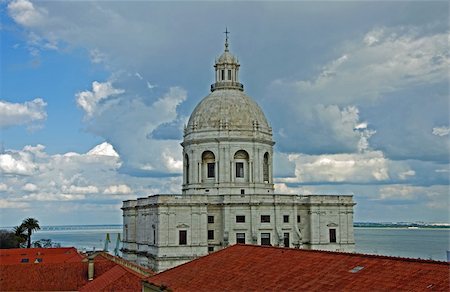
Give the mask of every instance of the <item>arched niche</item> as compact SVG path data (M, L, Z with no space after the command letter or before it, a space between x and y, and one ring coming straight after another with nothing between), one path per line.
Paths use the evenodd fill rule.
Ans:
M204 180L214 180L216 176L215 154L211 151L204 151L202 154L202 163L203 175L202 175Z
M234 155L234 170L235 178L237 182L241 181L242 182L248 182L249 178L249 157L248 153L244 150L238 150Z

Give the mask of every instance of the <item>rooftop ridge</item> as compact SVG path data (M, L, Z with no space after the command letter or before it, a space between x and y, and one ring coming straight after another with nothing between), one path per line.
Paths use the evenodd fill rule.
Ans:
M402 257L396 256L380 255L349 252L332 251L313 249L302 249L292 248L273 246L265 246L249 244L236 244L221 250L217 252L219 252L228 248L239 246L248 246L258 248L267 248L272 249L289 250L306 252L317 253L321 253L336 254L356 257L360 256L364 257L375 258L395 260L411 262L417 262L435 264L441 264L450 266L450 262L435 260L415 258Z
M127 269L142 276L147 277L151 276L155 274L154 272L148 269L142 267L138 265L115 256L111 255L108 253L104 252L101 252L95 256L99 255L121 266L122 267Z

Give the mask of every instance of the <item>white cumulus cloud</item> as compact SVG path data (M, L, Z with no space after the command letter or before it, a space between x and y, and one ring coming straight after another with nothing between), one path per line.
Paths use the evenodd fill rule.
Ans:
M120 184L122 185L113 185L109 186L105 189L103 193L105 194L112 195L126 195L131 193L132 191L130 187L124 184Z
M8 5L8 10L9 14L14 20L16 22L24 26L29 27L40 25L45 19L47 15L47 11L42 8L36 8L33 3L27 0L17 0L11 1Z
M123 89L118 89L114 88L111 81L109 81L102 83L95 81L92 84L92 91L83 91L76 94L76 99L77 103L86 113L88 117L92 116L97 108L97 104L102 100L106 99L111 96L119 95L125 92Z
M38 123L43 121L47 118L47 114L45 108L47 104L41 98L37 98L33 100L23 103L13 103L5 101L0 100L0 128L4 128L16 125L27 125L31 126L33 122L34 123Z

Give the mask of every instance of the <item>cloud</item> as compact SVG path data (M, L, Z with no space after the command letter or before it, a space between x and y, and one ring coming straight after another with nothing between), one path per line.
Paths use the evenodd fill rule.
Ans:
M4 209L8 208L9 209L13 208L16 209L29 208L30 206L30 204L29 203L21 202L13 202L2 199L0 199L0 209Z
M30 183L26 183L22 188L22 190L29 192L32 192L37 191L38 187L34 184Z
M106 188L103 193L105 194L112 195L126 195L131 193L132 191L130 187L124 184L120 184L122 185L112 185Z
M414 28L407 30L400 28L376 28L366 34L362 43L355 43L346 48L349 52L325 65L321 72L315 79L306 81L297 81L295 85L299 91L308 95L321 95L322 99L337 99L341 101L354 102L361 98L377 99L386 93L398 90L408 86L416 86L422 83L436 83L447 80L445 73L450 63L447 47L448 33L440 33L432 35L419 35Z
M410 186L401 185L397 185L395 186L386 186L380 189L379 198L382 200L386 200L386 199L390 200L394 199L409 200L415 199L417 195L414 191L416 190L416 189Z
M28 167L6 169L11 171L5 172L5 164L0 163L0 175L2 179L0 186L0 208L27 208L30 216L47 218L48 202L52 203L51 208L56 210L65 209L69 212L79 208L81 213L86 212L81 210L85 205L99 206L100 210L119 210L122 200L162 193L181 193L181 176L163 178L130 176L119 171L122 163L121 157L111 154L108 150L106 154L95 150L114 149L112 145L101 143L85 153L47 154L43 145L27 146L20 150L7 150L0 157L1 162L4 155L13 157L16 165L24 165ZM8 216L19 222L25 213L17 212ZM71 218L61 218L62 222L68 223ZM112 217L105 214L98 216ZM112 221L105 221L106 224Z
M405 179L412 176L415 176L416 172L413 170L410 170L403 172L399 174L399 176L401 179Z
M92 116L97 108L98 103L105 99L109 97L114 96L121 94L125 92L123 89L118 89L114 88L111 82L109 81L102 83L95 81L92 84L92 91L83 91L76 94L76 99L77 103L85 112L88 118Z
M107 55L103 53L99 50L97 49L93 49L89 51L90 58L92 63L97 64L99 64L105 62L107 58L106 56Z
M4 175L31 175L37 171L39 167L35 162L35 158L39 156L39 152L44 149L39 145L36 147L26 147L21 151L7 151L0 155L0 172Z
M28 125L30 129L38 127L40 123L46 120L47 116L45 108L47 104L40 98L33 99L35 100L22 103L13 103L5 101L0 101L0 128L5 128L18 125Z
M182 169L181 154L178 141L170 137L160 136L156 138L151 134L163 125L175 123L177 128L182 132L182 120L177 111L178 106L188 97L186 91L178 87L171 87L161 96L145 96L124 94L112 100L108 99L96 105L96 111L91 113L86 121L87 130L102 137L114 145L121 157L124 164L121 171L142 175L146 173L180 173Z
M359 154L345 154L323 155L311 155L293 154L289 155L289 160L295 163L295 177L282 178L278 178L276 182L293 183L341 183L345 182L360 183L364 183L386 181L390 180L389 169L389 161L385 158L381 152L373 151Z
M8 190L8 186L6 184L2 183L0 183L0 192L3 192Z
M37 26L43 23L48 15L47 10L40 8L36 8L32 2L25 0L16 0L10 2L7 7L9 15L14 19L14 21L26 27L30 27Z
M445 136L449 135L450 131L450 127L443 126L441 127L434 127L432 130L432 134L438 136L442 137Z
M449 159L447 148L450 144L442 139L434 139L429 131L430 127L448 120L448 68L450 61L448 50L448 32L427 31L424 27L406 26L376 27L368 31L362 37L344 42L335 48L335 57L321 66L317 73L308 77L294 80L290 77L275 79L271 84L264 100L264 104L273 125L275 136L279 150L286 153L300 152L312 155L321 154L356 153L369 150L378 150L383 152L386 157L394 159L412 159L444 161ZM435 127L433 131L434 135L445 134L447 127Z
M88 186L84 186L70 185L69 187L65 186L62 186L62 189L63 193L76 194L94 194L99 192L98 188L95 186L90 185Z
M115 151L112 145L106 142L104 142L96 146L89 151L88 150L87 155L99 155L108 156L119 157L118 153Z

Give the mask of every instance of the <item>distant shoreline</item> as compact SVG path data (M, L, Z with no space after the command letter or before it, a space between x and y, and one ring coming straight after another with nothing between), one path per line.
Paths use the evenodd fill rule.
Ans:
M408 229L412 230L421 229L450 229L450 225L431 225L405 224L394 224L372 223L354 223L353 227L356 228L393 229ZM69 230L84 230L107 229L122 229L124 225L120 224L98 224L94 225L59 225L41 226L41 229L38 231L46 231ZM7 227L0 227L1 230L9 230L13 229L12 225Z

